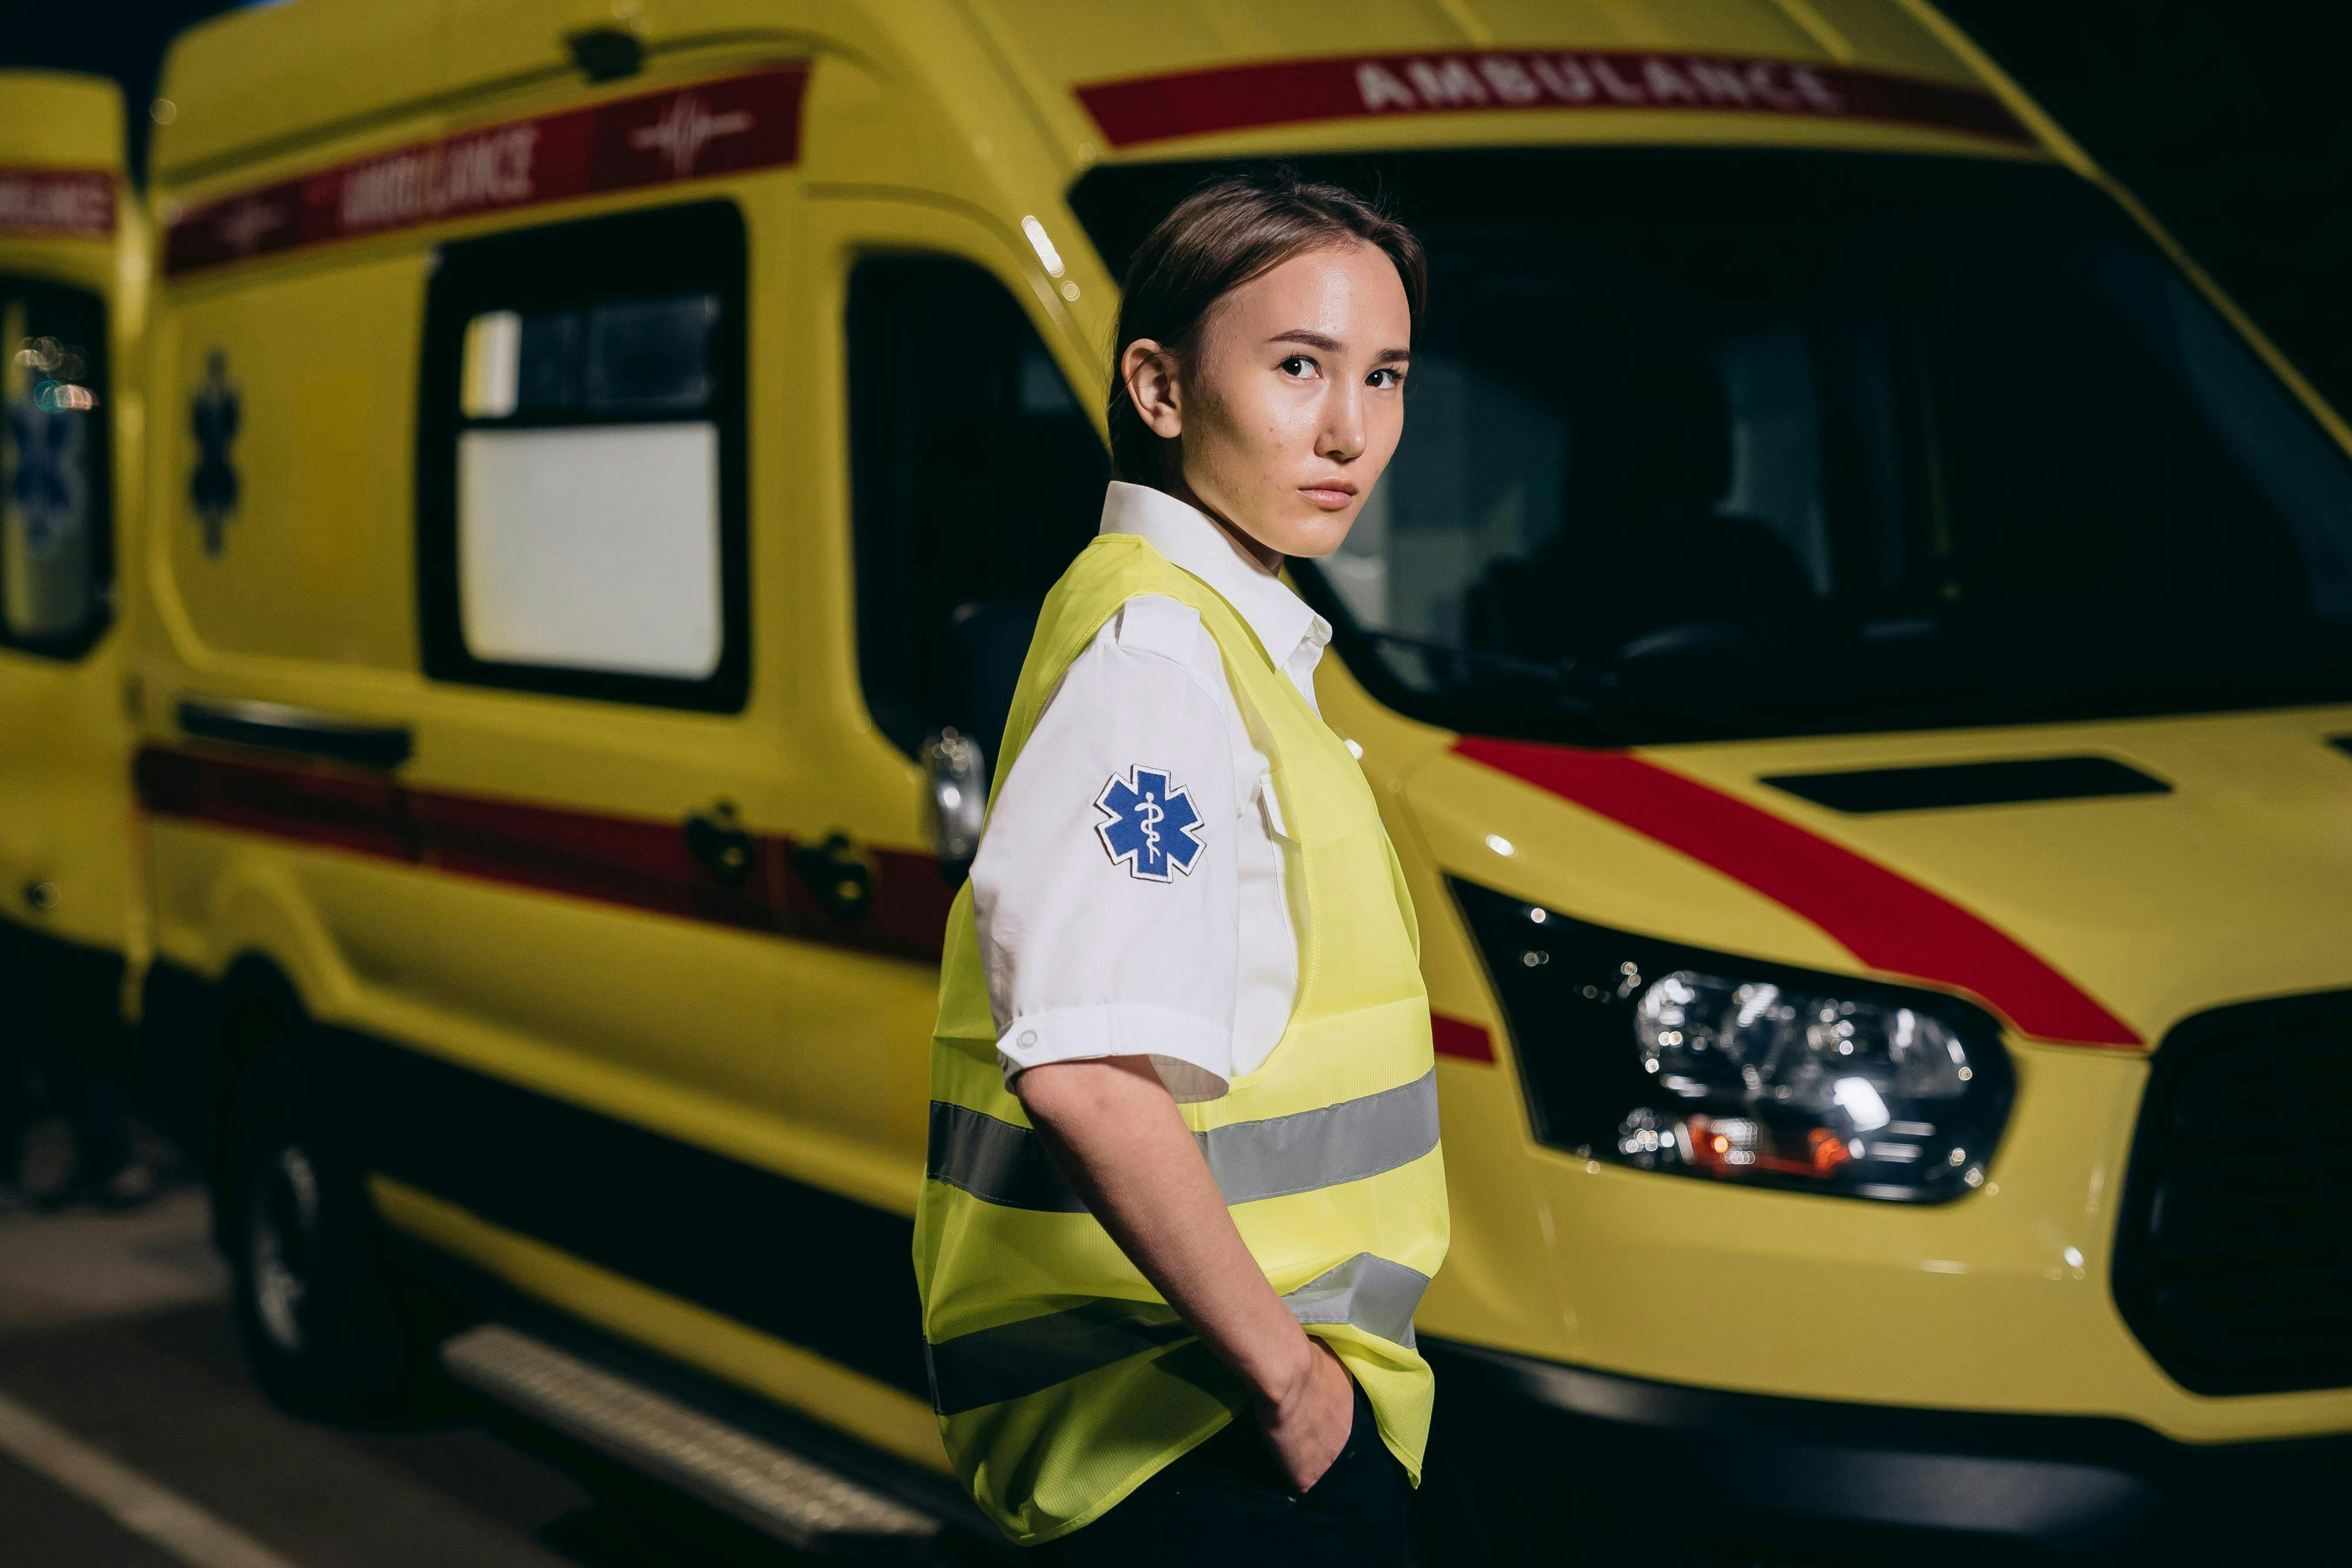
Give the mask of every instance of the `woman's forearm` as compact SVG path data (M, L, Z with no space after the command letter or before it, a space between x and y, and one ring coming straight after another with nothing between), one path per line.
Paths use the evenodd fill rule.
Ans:
M1046 1064L1030 1069L1015 1079L1015 1091L1066 1174L1119 1247L1208 1346L1267 1405L1282 1406L1316 1374L1317 1350L1265 1279L1237 1230L1213 1175L1170 1095L1146 1060L1120 1058Z

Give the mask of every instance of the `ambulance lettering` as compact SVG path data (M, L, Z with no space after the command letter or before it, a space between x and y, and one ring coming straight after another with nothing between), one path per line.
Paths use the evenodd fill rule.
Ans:
M1634 109L1656 111L1738 111L1874 120L1953 131L2012 142L2030 142L2031 135L1996 98L1978 88L1894 73L1788 60L1624 50L1539 53L1488 49L1433 56L1348 57L1224 66L1183 74L1080 86L1076 92L1113 146L1129 146L1168 138L1300 121L1416 112L1486 112L1528 109Z
M1697 95L1689 83L1665 60L1654 59L1648 62L1644 73L1645 83L1653 102L1663 103L1672 101L1692 103L1697 102Z
M1825 82L1818 73L1806 67L1792 67L1789 72L1790 80L1801 97L1813 109L1821 112L1833 114L1843 112L1847 107L1846 100Z
M1412 90L1383 67L1376 63L1367 62L1357 68L1356 79L1364 108L1370 113L1391 108L1418 109L1419 101Z
M1572 57L1562 56L1556 59L1538 58L1531 62L1532 71L1538 80L1554 99L1568 104L1585 104L1594 98L1596 89L1591 77Z
M1586 62L1587 68L1610 98L1622 104L1637 105L1643 102L1643 92L1640 85L1619 77L1616 65L1607 58L1595 57Z
M1449 107L1463 104L1486 104L1491 97L1466 63L1459 59L1448 59L1435 65L1417 60L1410 63L1405 69L1424 103L1432 107Z
M1544 89L1521 61L1512 57L1497 56L1481 61L1481 74L1499 99L1510 104L1528 104L1540 100Z
M1738 67L1727 61L1692 59L1685 64L1691 79L1706 103L1717 106L1746 108L1752 104L1754 99Z
M100 172L62 172L0 169L0 232L42 235L68 235L96 237L111 233L114 223L113 186L110 176Z
M798 116L808 69L788 66L472 131L445 140L399 148L187 210L172 210L163 267L172 276L299 247L711 173L790 165L798 158ZM0 227L5 227L7 171L0 171Z
M339 216L342 232L354 233L407 225L425 219L526 203L533 199L533 154L540 131L534 124L523 123L411 151L361 165L343 174Z

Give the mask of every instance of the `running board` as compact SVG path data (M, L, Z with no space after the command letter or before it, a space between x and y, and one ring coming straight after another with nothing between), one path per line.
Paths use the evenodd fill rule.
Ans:
M918 1557L941 1533L940 1521L833 1470L509 1327L488 1323L461 1333L443 1344L439 1356L450 1378L470 1390L700 1500L794 1550L821 1555Z

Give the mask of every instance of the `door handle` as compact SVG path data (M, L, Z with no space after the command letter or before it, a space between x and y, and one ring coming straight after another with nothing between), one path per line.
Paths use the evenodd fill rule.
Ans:
M752 836L740 824L732 802L719 801L710 811L693 814L685 821L682 831L688 852L716 880L729 888L741 885L752 869Z
M849 836L835 831L818 844L799 848L793 854L794 868L823 912L844 930L855 928L865 917L870 900L874 873Z
M186 695L177 704L178 727L190 737L287 752L381 770L392 770L410 759L413 737L408 726L374 723L316 710L268 702Z

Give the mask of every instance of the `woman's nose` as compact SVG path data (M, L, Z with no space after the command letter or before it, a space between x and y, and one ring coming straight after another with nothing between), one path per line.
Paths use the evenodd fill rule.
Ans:
M1318 433L1318 454L1336 461L1348 463L1361 454L1366 444L1362 404L1355 386L1344 384L1335 385L1324 403L1322 427Z

